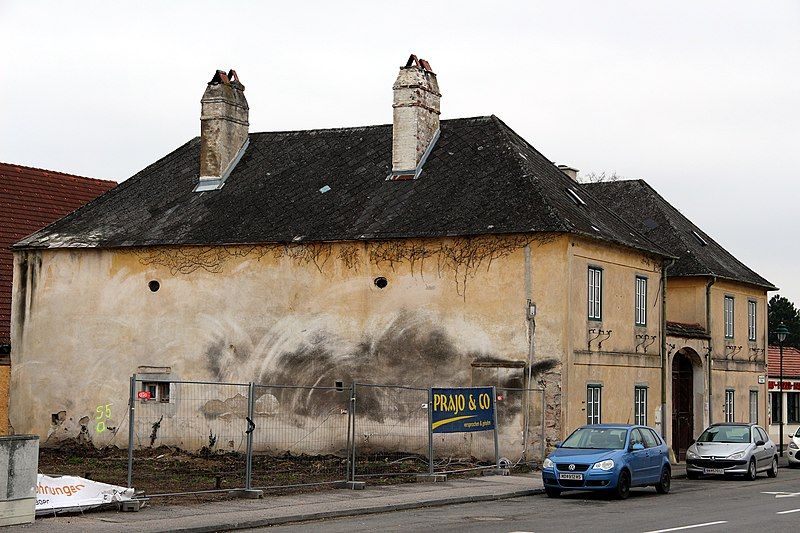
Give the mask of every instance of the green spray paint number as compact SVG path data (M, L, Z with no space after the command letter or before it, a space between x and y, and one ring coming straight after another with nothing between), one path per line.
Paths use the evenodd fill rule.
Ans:
M97 415L95 416L96 423L95 429L97 433L101 433L106 431L106 421L111 418L111 404L107 404L103 405L96 406L96 411Z

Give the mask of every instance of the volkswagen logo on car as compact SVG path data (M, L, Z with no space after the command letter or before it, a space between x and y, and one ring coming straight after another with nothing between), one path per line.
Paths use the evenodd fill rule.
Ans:
M575 464L570 464L568 467L569 470L574 471L575 469Z

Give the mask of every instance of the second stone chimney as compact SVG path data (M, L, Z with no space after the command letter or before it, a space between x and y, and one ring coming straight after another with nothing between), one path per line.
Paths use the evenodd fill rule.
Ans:
M200 172L199 182L194 190L198 192L219 189L244 153L249 142L249 107L244 94L244 87L240 82L235 71L231 70L227 73L218 69L207 86L201 101L201 127Z
M419 175L426 158L438 138L439 132L440 97L436 75L426 60L418 58L412 54L405 66L401 68L393 87L394 96L393 111L392 173L387 179L393 180L406 179L416 179Z

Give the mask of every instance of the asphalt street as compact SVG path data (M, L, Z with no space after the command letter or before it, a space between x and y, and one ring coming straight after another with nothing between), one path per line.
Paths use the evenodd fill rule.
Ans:
M800 470L782 468L777 479L768 479L764 473L752 482L736 479L704 478L697 480L673 480L671 494L658 496L653 488L634 489L629 500L616 501L602 495L573 492L554 499L541 495L484 503L466 504L304 523L261 529L270 533L283 532L316 531L323 532L388 531L487 532L553 532L576 531L652 532L685 531L699 532L756 531L763 532L800 530Z

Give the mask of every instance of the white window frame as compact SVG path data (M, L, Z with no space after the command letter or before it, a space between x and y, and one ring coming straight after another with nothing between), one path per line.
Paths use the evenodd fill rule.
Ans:
M587 424L600 424L602 420L602 385L590 384L587 387L586 406L587 420Z
M588 279L587 283L588 289L587 297L588 309L588 320L602 321L602 295L603 269L595 266L588 266Z
M634 395L634 423L637 425L647 426L647 412L648 388L645 386L635 386Z
M758 390L750 390L749 395L750 423L759 424L758 415Z
M725 392L724 413L725 421L727 423L734 423L735 421L734 411L735 403L735 389L726 389Z
M756 301L752 300L748 300L748 341L756 341L757 329L757 305Z
M647 277L641 276L636 276L635 295L635 326L647 326L647 289L648 281Z
M726 295L724 298L724 337L730 339L734 337L734 311L735 301L733 296Z

